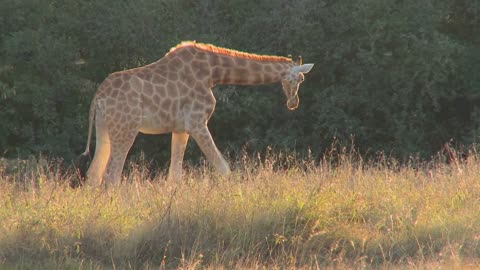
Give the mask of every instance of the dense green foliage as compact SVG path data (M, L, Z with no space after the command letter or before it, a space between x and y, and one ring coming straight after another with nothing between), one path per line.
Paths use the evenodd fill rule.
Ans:
M334 1L330 0L221 1L163 0L114 1L108 0L89 1L69 0L45 1L35 0L3 0L0 10L0 156L17 157L41 152L71 158L83 150L87 135L88 107L98 84L111 72L136 67L159 59L173 46L183 40L195 40L250 52L283 55L302 55L306 62L317 63L301 88L299 110L290 113L284 105L285 101L279 85L255 87L218 87L215 91L218 102L210 127L220 149L235 153L244 147L250 151L262 151L267 145L300 151L310 148L318 155L336 139L341 141L354 139L361 152L372 153L381 150L400 158L416 153L426 158L447 142L469 144L478 142L480 131L480 3L475 0L363 0ZM141 135L132 152L138 153L147 142L150 146L147 155L162 159L169 155L169 139ZM199 151L190 147L188 152Z

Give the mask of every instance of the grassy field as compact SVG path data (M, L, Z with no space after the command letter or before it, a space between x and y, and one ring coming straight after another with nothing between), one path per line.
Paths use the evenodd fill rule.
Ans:
M180 183L165 183L163 174L148 180L150 174L144 165L128 165L123 185L108 189L70 188L68 182L76 175L60 173L55 161L36 160L24 161L2 161L0 167L0 269L293 269L480 269L480 161L476 152L460 159L454 151L447 151L434 162L399 165L391 160L380 158L374 162L364 162L354 154L334 154L320 161L300 160L280 154L259 158L244 158L235 162L233 174L227 178L218 177L206 166L187 169L185 180Z

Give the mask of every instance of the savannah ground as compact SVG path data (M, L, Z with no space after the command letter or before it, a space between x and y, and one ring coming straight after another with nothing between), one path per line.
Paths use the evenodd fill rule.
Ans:
M24 161L2 161L0 168L0 269L304 269L480 269L480 159L474 150L462 157L452 150L448 149L431 163L409 162L405 166L380 156L376 161L365 162L354 153L333 153L321 160L299 159L283 154L269 154L263 158L242 158L234 163L233 174L227 178L219 177L206 166L187 168L183 182L166 184L164 175L153 176L142 163L132 163L126 167L123 185L106 189L72 188L67 183L76 177L73 173L61 173L57 162L43 159Z

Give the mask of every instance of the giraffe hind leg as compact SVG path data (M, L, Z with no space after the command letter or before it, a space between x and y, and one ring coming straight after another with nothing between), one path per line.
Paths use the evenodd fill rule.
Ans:
M107 186L120 184L121 180L121 176L126 158L129 151L133 143L138 132L136 131L132 131L121 134L121 138L112 138L111 143L111 154L108 160L104 178L105 183Z
M92 186L97 186L101 185L106 166L110 156L111 149L111 145L109 136L107 131L103 125L101 117L97 116L96 121L96 141L95 152L93 160L88 170L86 184Z

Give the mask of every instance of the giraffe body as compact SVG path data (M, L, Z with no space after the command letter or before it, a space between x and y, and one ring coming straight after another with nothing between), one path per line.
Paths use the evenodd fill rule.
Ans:
M96 130L96 146L94 158L87 174L87 183L91 185L108 184L116 184L120 182L121 174L127 154L139 132L150 134L160 134L172 132L172 144L171 161L168 180L181 179L183 157L189 136L193 137L209 161L224 175L230 172L229 166L217 148L207 127L207 123L214 111L216 102L212 89L216 84L230 84L251 85L281 82L287 98L287 107L292 110L298 106L298 88L303 79L303 73L307 73L314 64L298 65L288 58L272 56L260 56L193 42L186 42L175 47L160 60L149 65L110 74L100 85L91 104L89 132L86 150L84 154L88 154L94 122Z

